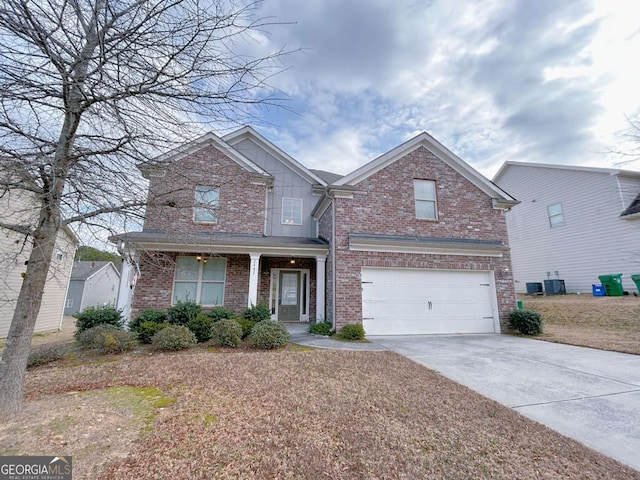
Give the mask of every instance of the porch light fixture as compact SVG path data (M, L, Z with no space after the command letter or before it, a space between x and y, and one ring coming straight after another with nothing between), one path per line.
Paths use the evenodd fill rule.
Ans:
M202 260L202 256L200 255L198 255L195 257L197 261L201 261Z
M290 263L291 264L293 264L291 265L295 264L295 259L291 258Z

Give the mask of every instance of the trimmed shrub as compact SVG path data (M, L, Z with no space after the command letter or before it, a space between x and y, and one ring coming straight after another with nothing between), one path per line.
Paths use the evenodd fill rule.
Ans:
M365 332L363 326L360 324L346 324L340 329L339 334L344 340L362 340L365 336Z
M309 325L309 333L327 336L331 335L332 331L332 327L333 327L331 323L327 321L317 323Z
M107 324L101 324L81 332L77 337L78 342L84 349L94 349L102 353L118 353L127 351L137 345L137 335L133 332L127 331L113 325Z
M145 321L140 323L134 331L137 335L140 342L146 344L150 344L154 335L159 331L168 326L169 324L165 322L160 323L152 321Z
M256 323L248 337L250 344L254 347L264 349L273 349L285 346L290 341L290 335L285 326L280 323L268 320Z
M212 338L212 328L216 321L210 317L202 313L199 313L196 318L188 322L186 326L194 333L198 342L204 342Z
M121 312L112 306L100 306L96 307L89 307L80 312L76 313L74 316L76 319L76 337L85 331L98 325L106 324L115 326L116 327L122 327L123 323Z
M27 362L27 367L32 367L44 365L61 359L72 351L72 346L68 344L52 343L34 346L30 350Z
M525 309L521 310L516 309L510 313L508 323L509 327L516 330L525 335L537 335L543 332L543 320L539 313L533 310L529 310Z
M234 319L241 327L242 329L242 339L243 339L247 338L250 333L252 329L256 323L255 321L239 317Z
M258 304L246 309L242 313L242 318L256 322L262 322L260 321L270 320L272 314L265 304Z
M138 331L138 327L145 322L153 322L159 324L167 322L167 317L166 312L153 310L154 309L147 309L138 313L128 324L128 328L133 331Z
M222 306L218 307L214 307L213 309L206 313L206 315L215 321L218 321L222 319L234 319L236 315L234 311L225 307Z
M179 325L169 325L162 329L155 334L152 339L152 345L156 350L169 351L176 351L188 348L196 344L196 338L192 331L187 328L187 327Z
M203 311L200 305L191 301L186 302L179 302L167 309L167 322L174 325L186 326L189 321L193 320Z
M227 319L222 319L214 323L211 329L211 339L213 344L217 346L236 347L241 344L242 336L242 328L235 320Z

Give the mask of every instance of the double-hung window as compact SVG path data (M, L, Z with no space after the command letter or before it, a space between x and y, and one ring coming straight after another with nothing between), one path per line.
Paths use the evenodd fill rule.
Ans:
M302 198L294 198L282 197L282 224L287 225L302 225Z
M416 218L421 219L429 219L433 220L437 219L436 185L435 181L427 180L414 180L414 192L415 204Z
M192 301L205 306L223 305L225 281L226 259L218 257L186 256L178 256L176 262L174 289L172 303Z
M214 187L204 186L196 186L194 204L194 222L211 223L217 223L217 213L219 201L219 189Z
M550 226L552 228L561 226L565 224L563 210L561 203L555 203L547 207Z

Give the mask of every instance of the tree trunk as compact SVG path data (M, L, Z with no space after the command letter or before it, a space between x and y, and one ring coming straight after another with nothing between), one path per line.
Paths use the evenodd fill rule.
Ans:
M39 225L33 238L33 247L28 261L26 273L19 295L4 351L0 363L0 415L12 414L21 410L23 405L24 383L27 363L31 341L37 317L40 309L42 296L47 278L58 232L60 228L52 216L47 216Z

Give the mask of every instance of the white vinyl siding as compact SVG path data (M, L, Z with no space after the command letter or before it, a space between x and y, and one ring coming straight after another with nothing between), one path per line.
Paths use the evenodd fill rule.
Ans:
M283 197L282 200L282 224L287 225L302 225L302 220L303 202L301 198L295 198Z
M558 277L564 280L568 293L580 292L591 294L593 284L600 284L599 275L623 273L622 282L624 290L636 292L635 284L629 276L640 272L640 249L638 242L640 231L640 220L626 220L619 215L628 204L622 201L617 179L608 172L598 172L512 165L495 182L521 202L506 213L507 224L516 292L526 292L526 282L542 282L547 279L546 272L558 272ZM550 228L547 206L561 202L566 225L561 228ZM626 193L625 202L630 202L640 191L640 179L620 179Z
M205 306L223 305L225 280L226 262L225 258L214 257L178 256L176 262L174 289L172 303L192 301Z
M195 191L194 214L194 222L211 223L217 223L217 212L219 201L219 189L214 187L202 186L197 186Z
M427 180L414 180L414 190L415 202L416 218L421 219L429 219L433 220L437 219L437 209L436 194L435 181Z

